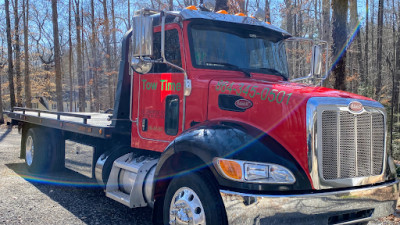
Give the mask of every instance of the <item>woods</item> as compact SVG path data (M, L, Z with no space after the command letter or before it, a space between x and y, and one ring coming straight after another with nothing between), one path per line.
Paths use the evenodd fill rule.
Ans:
M49 110L68 111L104 111L113 107L118 70L121 38L131 25L130 19L135 10L145 7L160 9L177 9L192 5L202 4L202 0L153 0L149 1L113 0L97 0L83 1L79 0L57 1L4 0L0 5L0 16L6 19L0 22L0 54L0 112L16 106L32 107L36 105L39 98L44 97L49 103ZM265 20L288 31L295 36L317 39L328 41L330 52L331 78L323 85L367 96L379 101L387 108L389 129L393 130L393 150L398 159L400 155L400 128L399 95L400 71L400 2L393 0L284 0L280 1L260 0L216 0L216 10L224 9L231 13L242 12L250 16L255 14L258 8L265 9Z

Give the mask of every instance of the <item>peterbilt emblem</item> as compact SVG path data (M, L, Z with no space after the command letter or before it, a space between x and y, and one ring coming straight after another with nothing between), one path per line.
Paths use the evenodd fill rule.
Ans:
M355 113L359 113L363 111L364 109L364 105L363 107L362 103L355 101L354 101L350 103L349 106L348 105L350 111Z
M244 99L240 99L236 100L234 104L235 104L235 106L241 109L247 109L252 107L253 105L253 104L250 100Z

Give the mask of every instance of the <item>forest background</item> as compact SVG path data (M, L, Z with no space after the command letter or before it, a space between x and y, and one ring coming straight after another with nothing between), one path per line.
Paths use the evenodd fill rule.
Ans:
M135 10L146 7L156 9L177 10L188 6L201 4L203 0L42 0L0 0L0 67L0 123L4 121L1 111L8 110L15 106L31 107L36 98L43 97L56 103L56 111L88 111L98 112L113 108L120 56L122 35L131 27L131 20ZM265 20L288 31L295 36L327 41L330 54L329 63L332 67L330 79L322 85L363 95L381 102L386 108L388 116L388 143L392 154L396 159L400 159L400 115L399 108L400 54L400 1L396 0L217 0L217 10L224 9L233 14L241 12L251 16L260 8L265 10Z

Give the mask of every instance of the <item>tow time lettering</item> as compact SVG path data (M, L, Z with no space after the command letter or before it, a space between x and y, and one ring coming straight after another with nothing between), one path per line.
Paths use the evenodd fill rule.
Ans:
M276 89L271 89L267 87L263 89L260 88L256 85L250 85L244 86L246 85L242 83L238 84L239 86L237 87L234 82L222 81L222 80L217 83L216 87L216 91L219 91L223 93L227 91L230 95L233 91L236 95L241 96L243 96L253 98L257 96L257 95L264 101L268 99L269 102L274 102L274 101L280 104L284 102L288 105L290 99L292 95L292 93L288 93L287 95L285 91L280 91ZM284 100L286 96L286 101L285 101Z
M159 88L160 86L161 91L180 91L182 88L182 86L180 82L174 83L176 82L168 82L168 80L160 80L159 83L160 83ZM157 82L147 82L146 78L142 80L142 84L143 90L157 90L158 84Z

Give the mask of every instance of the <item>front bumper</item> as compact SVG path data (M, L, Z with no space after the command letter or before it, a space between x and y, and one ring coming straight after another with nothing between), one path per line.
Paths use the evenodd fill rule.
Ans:
M349 190L299 195L255 195L222 190L220 191L225 207L229 224L317 224L348 224L358 222L366 221L377 218L387 216L393 213L395 209L399 195L399 188L398 181L391 182L376 186Z

